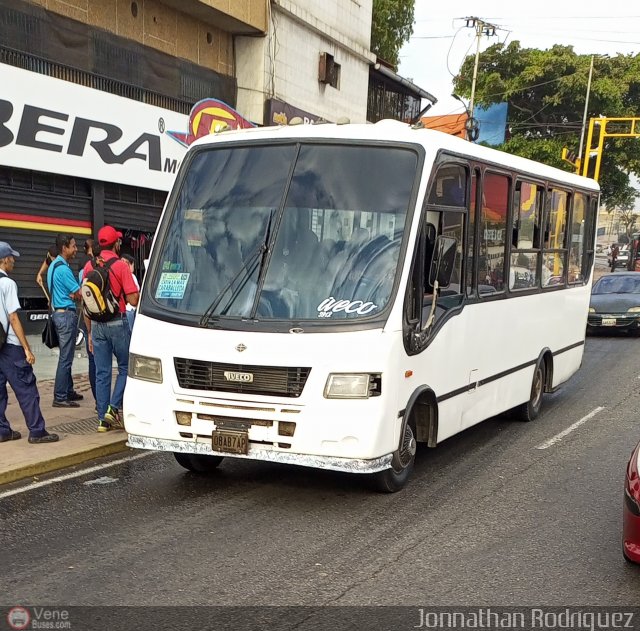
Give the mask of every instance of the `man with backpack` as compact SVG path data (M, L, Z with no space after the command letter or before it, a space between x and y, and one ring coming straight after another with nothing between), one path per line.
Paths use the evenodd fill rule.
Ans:
M89 347L94 356L96 368L96 394L98 414L98 432L105 432L111 429L120 429L124 427L121 414L124 390L126 384L131 333L126 314L126 303L137 306L139 297L139 292L128 265L119 256L122 234L110 226L106 225L98 231L98 242L102 252L94 260L87 262L84 268L81 291L83 302L84 317L89 337ZM111 392L113 355L117 358L118 372L113 392Z

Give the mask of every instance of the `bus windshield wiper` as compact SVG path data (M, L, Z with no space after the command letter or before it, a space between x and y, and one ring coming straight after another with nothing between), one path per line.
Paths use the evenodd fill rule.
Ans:
M224 297L242 275L245 274L245 276L240 284L235 288L230 297L227 307L231 305L245 286L249 279L256 263L260 262L264 263L264 256L268 250L268 245L271 232L271 228L274 212L272 208L267 224L264 239L254 249L249 256L243 263L238 271L224 286L206 310L200 319L199 323L201 327L207 327L209 323L214 316L215 311L222 301Z

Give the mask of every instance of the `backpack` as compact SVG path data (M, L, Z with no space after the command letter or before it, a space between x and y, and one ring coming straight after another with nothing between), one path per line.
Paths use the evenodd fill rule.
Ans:
M83 301L83 311L90 320L100 322L106 322L112 320L120 314L119 297L114 295L110 282L110 267L120 259L114 258L106 262L100 258L96 258L92 263L93 268L84 275L80 289Z

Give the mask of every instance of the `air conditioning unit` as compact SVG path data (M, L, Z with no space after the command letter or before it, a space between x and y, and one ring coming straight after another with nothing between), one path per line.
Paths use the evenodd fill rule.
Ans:
M319 82L332 85L333 87L337 87L338 70L340 66L335 61L333 55L326 53L320 53L318 78Z

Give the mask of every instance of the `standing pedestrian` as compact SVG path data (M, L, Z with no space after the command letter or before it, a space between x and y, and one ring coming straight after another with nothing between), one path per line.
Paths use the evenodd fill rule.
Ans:
M102 250L94 262L88 262L83 270L85 277L99 266L106 270L109 280L109 290L118 302L118 311L113 318L107 321L95 321L91 319L85 305L84 317L89 335L89 346L94 355L96 366L96 389L98 413L98 432L105 432L111 429L120 429L124 427L121 414L124 391L127 377L131 332L126 314L126 303L137 306L139 297L138 289L128 265L119 258L122 234L107 224L98 231L98 243ZM111 393L112 375L112 359L114 355L117 361L118 373L113 391Z
M88 366L90 386L94 400L96 403L96 412L97 410L96 383L96 372L95 361L93 353L89 347L89 336L84 318L79 314L79 328L84 332L85 344L88 360ZM95 260L95 255L94 251L95 243L93 239L86 239L84 246L85 258L79 272L79 283L81 284L86 263Z
M12 388L20 406L29 430L29 443L51 443L59 440L58 435L48 433L45 428L45 423L40 407L40 398L32 366L35 362L35 357L32 352L17 313L20 308L16 283L7 275L14 270L15 260L19 255L7 242L0 242L0 323L7 334L5 343L0 350L0 442L16 440L21 438L20 432L12 430L6 415L8 400L7 381Z
M127 264L132 274L133 279L139 292L140 287L139 282L135 274L135 260L133 256L124 253L121 257L123 261ZM129 324L130 329L132 333L136 312L136 308L127 302L126 307L126 313Z
M59 341L59 357L55 380L53 407L79 407L78 401L83 399L83 395L76 393L74 389L72 374L72 368L78 324L78 318L76 303L80 298L78 281L68 262L76 257L77 249L75 238L69 234L59 234L56 242L59 254L50 265L47 274L47 279L51 297L52 317Z
M611 272L614 272L616 267L617 260L619 253L619 247L617 244L613 244L610 257L611 257Z

